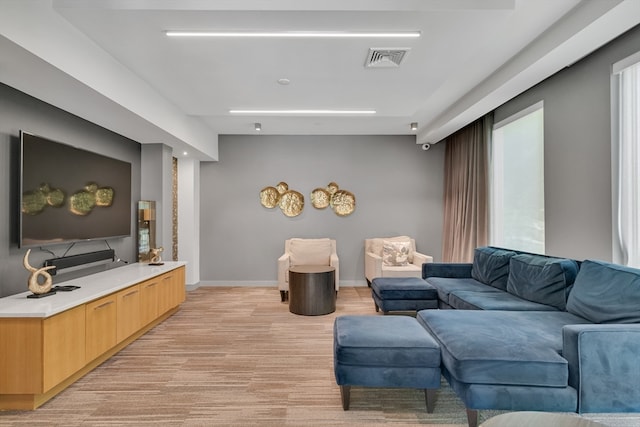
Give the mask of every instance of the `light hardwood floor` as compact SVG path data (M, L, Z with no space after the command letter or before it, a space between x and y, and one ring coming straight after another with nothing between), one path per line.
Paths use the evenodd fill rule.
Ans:
M438 393L435 412L427 415L422 391L396 389L352 388L351 409L343 412L338 388L333 375L333 322L337 315L350 314L376 315L368 287L342 288L339 293L336 312L325 316L302 316L289 313L276 288L252 287L203 287L188 293L181 310L37 410L0 412L0 425L63 426L165 425L170 426L366 426L383 424L466 426L465 408L445 385Z

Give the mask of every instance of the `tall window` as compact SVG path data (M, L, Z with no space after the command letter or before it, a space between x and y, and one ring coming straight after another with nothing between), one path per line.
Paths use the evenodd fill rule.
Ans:
M617 105L614 105L613 145L614 161L613 169L617 179L615 196L616 202L613 210L617 213L614 217L618 240L618 254L614 253L614 260L633 267L640 267L640 52L613 65L613 84L614 91L612 99L617 100Z
M543 103L540 102L494 125L491 145L490 184L490 240L492 245L543 254L545 249L544 190L544 166Z

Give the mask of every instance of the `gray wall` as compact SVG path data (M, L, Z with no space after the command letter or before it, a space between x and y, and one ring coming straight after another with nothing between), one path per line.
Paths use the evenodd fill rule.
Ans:
M545 176L545 206L546 250L547 254L571 257L580 259L595 258L610 261L612 257L612 188L611 165L611 67L613 63L640 50L640 26L636 28L579 62L557 74L498 108L494 117L497 122L540 100L544 100Z
M17 152L19 131L24 130L34 134L132 163L132 201L140 200L140 145L130 140L92 124L0 83L0 200L2 200L0 212L0 297L26 291L28 274L22 266L22 259L26 250L17 247L18 161ZM109 239L110 245L121 259L135 261L135 238ZM54 279L54 284L68 279L115 266L116 265L100 265L70 272L61 271ZM78 243L67 253L69 255L107 249L104 241ZM42 261L54 257L51 253L34 248L29 259L32 265L39 265ZM62 256L70 245L56 245L45 247L57 256ZM132 211L132 230L136 230Z
M419 251L441 259L442 201L444 144L436 145L429 151L422 151L412 136L221 136L219 140L220 162L201 164L201 282L216 284L275 284L277 280L277 259L283 252L285 239L292 237L329 237L337 240L337 249L340 260L340 280L342 284L364 284L364 238L405 234L415 237ZM288 183L290 188L301 192L306 199L302 214L293 218L285 217L278 208L268 209L260 205L259 192L266 186L274 186L281 181ZM311 205L310 194L315 187L324 187L332 181L356 196L356 211L347 217L336 216L330 209L318 210Z

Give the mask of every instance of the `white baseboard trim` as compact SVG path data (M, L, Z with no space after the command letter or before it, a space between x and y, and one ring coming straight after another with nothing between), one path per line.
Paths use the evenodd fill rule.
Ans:
M196 284L190 284L186 286L186 290L189 291L195 290L201 287L272 287L277 288L277 282L269 281L239 281L227 280L223 281L213 280L203 280ZM368 287L366 280L340 280L340 287Z

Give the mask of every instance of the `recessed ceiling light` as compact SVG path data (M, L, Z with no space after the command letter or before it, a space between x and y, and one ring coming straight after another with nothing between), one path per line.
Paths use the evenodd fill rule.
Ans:
M261 123L256 122L254 125L255 130L257 131L261 131Z
M283 115L292 115L296 114L311 115L365 115L376 114L376 110L342 110L320 109L299 109L277 110L251 110L233 109L228 111L231 114L251 114L260 115L264 114Z
M178 31L170 30L165 32L166 35L172 37L247 37L288 38L417 38L421 36L421 31L400 31L378 32L332 31Z
M290 80L286 78L282 78L277 80L277 82L281 85L288 85L290 84Z
M185 150L183 153L183 156L187 156L188 154L187 150L186 152Z

